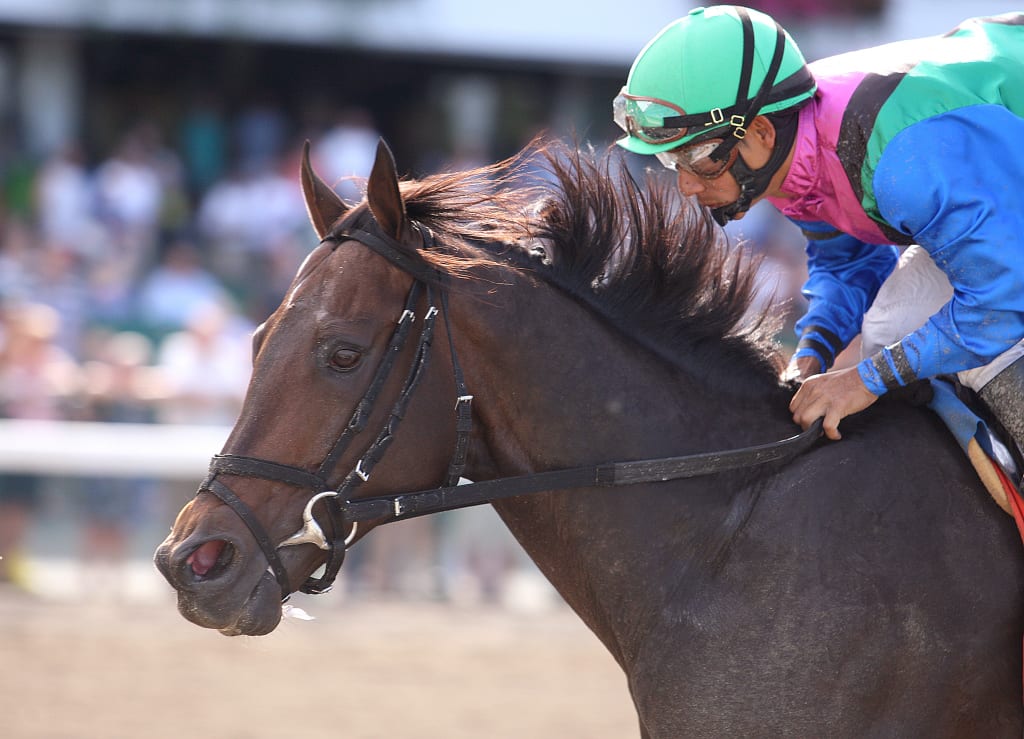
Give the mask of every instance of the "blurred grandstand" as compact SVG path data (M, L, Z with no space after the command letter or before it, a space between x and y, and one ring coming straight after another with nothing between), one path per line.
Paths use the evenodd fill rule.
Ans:
M377 137L387 138L401 167L413 175L488 162L511 154L541 129L607 146L617 136L607 112L634 55L652 34L691 5L667 0L632 3L586 0L473 3L461 0L4 0L0 5L0 419L0 579L43 594L85 593L125 578L116 567L141 562L129 587L148 588L148 558L235 418L248 376L250 331L275 307L313 239L296 181L300 142L312 140L317 169L353 200ZM396 534L381 532L353 560L351 590L501 600L508 574L528 570L516 548L486 510L410 523ZM754 4L785 21L810 58L897 38L946 31L967 12L953 0L771 0ZM768 215L749 219L746 236L789 266L794 244ZM1009 2L972 5L971 14L1010 10ZM410 558L427 563L420 579L408 576Z

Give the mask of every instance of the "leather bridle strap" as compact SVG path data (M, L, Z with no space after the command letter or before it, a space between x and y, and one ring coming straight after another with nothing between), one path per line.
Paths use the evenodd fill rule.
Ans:
M347 500L339 505L347 522L376 521L382 523L406 519L437 512L453 510L526 494L573 488L596 487L606 488L653 482L661 482L724 472L787 459L802 453L815 443L821 435L822 419L818 420L799 435L771 443L731 450L675 457L613 463L565 469L408 493Z
M416 280L410 288L403 311L386 349L377 367L373 378L363 397L357 405L344 430L318 468L318 475L325 478L329 476L355 436L364 430L377 399L384 385L390 376L394 364L407 339L415 319L414 312L423 284Z
M319 475L311 473L304 469L289 465L246 456L227 454L220 454L213 457L209 468L211 475L222 474L256 477L281 482L300 487L316 489L325 485L324 479Z
M413 361L402 388L382 429L341 484L336 495L325 500L334 533L333 541L329 550L324 572L319 578L308 578L301 589L305 593L316 594L326 592L332 585L345 558L346 546L344 542L347 520L337 502L346 499L364 482L368 481L376 465L384 455L393 440L404 417L409 403L423 376L430 359L437 310L432 304L432 290L427 288L427 309Z
M355 228L329 236L337 245L346 239L356 240L411 276L417 281L429 285L441 285L440 298L456 388L456 441L455 448L444 482L445 487L456 485L465 468L468 452L469 438L472 428L472 395L468 392L461 366L458 360L449 318L448 293L445 287L447 276L425 261L415 252L411 252L396 240L377 229ZM428 227L413 221L410 227L420 234L423 249L428 250L434 246L433 235Z
M446 290L441 292L442 309L456 388L456 443L444 483L445 488L457 485L466 466L470 434L472 430L472 401L474 396L469 394L462 369L458 359L449 317L448 295Z
M324 237L339 245L346 240L354 240L366 246L418 281L428 284L443 284L447 276L407 247L403 248L402 243L375 229L354 228ZM424 249L430 248L433 239L429 229L414 222L411 227L420 233Z
M215 455L211 461L208 476L199 487L197 495L204 491L209 492L233 510L248 528L267 559L271 571L285 595L292 592L289 578L277 551L277 547L251 509L226 485L217 478L222 474L261 478L309 489L322 490L326 483L322 478L307 471L293 466L250 457L234 455Z

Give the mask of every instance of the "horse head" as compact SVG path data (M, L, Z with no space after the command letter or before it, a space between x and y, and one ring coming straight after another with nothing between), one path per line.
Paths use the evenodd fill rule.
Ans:
M752 274L722 249L707 218L640 191L625 170L620 177L578 151L548 146L523 153L544 153L558 182L536 188L513 160L475 170L401 182L389 149L381 142L367 185L366 200L350 208L313 172L306 150L300 175L310 222L321 241L300 268L282 303L254 335L252 376L239 419L194 499L184 508L155 560L178 593L180 610L189 620L229 633L264 634L277 626L281 599L297 589L320 593L335 579L347 546L380 523L409 516L405 503L417 491L449 498L460 475L478 482L605 462L725 448L728 438L758 440L789 429L774 369L763 347L737 331L753 294ZM551 541L535 532L556 520L554 505L568 518L555 535L578 542L592 526L609 526L600 494L570 504L571 496L555 494L495 506L519 540ZM762 420L739 419L699 434L687 433L734 400L766 409ZM561 556L532 549L526 549L546 574ZM324 575L309 577L322 564Z
M321 241L301 266L283 302L253 336L253 375L238 421L195 498L183 509L155 558L158 567L178 592L180 611L192 621L228 634L260 634L270 632L280 620L282 598L300 587L331 553L331 581L347 544L373 527L372 521L355 532L336 512L333 496L435 486L443 481L457 439L452 411L456 392L444 334L432 335L439 308L436 275L418 256L430 235L407 217L393 156L381 140L363 204L351 208L312 170L306 145L300 178L310 221ZM419 433L398 433L399 423L419 429ZM330 584L307 581L316 593ZM428 362L432 344L438 344L437 359ZM363 248L355 239L373 243L377 248ZM375 466L387 450L387 465Z

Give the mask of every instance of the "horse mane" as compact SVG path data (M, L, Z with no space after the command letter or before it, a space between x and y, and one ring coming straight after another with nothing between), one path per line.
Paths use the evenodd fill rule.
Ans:
M721 388L722 362L730 366L730 377L744 370L756 385L776 387L780 360L774 339L781 321L769 310L753 311L759 260L729 243L704 209L680 195L671 182L647 172L639 183L629 172L620 153L612 148L602 153L536 140L513 158L477 169L433 175L400 183L409 217L431 228L438 247L420 254L448 275L469 277L479 265L498 265L531 272L593 310L605 321L675 366L702 367L701 377Z

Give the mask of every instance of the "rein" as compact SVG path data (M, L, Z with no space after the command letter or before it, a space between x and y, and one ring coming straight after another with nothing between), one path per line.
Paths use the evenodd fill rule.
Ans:
M453 510L526 494L582 487L619 487L652 482L662 482L719 473L786 459L798 455L814 444L821 434L822 418L806 430L794 436L770 443L725 451L578 467L470 483L453 487L442 487L410 493L385 495L344 501L338 505L347 521L355 523L362 521L394 522L432 513Z
M521 495L565 489L591 487L609 488L703 476L788 459L811 447L821 434L822 418L798 435L770 443L732 450L635 461L608 463L536 473L458 485L465 467L472 424L471 396L467 391L452 337L444 275L374 223L368 228L354 229L329 237L338 245L345 240L356 240L414 278L405 307L373 379L346 426L315 473L294 466L240 455L222 454L212 458L209 474L196 493L209 492L231 508L246 524L268 561L269 568L282 590L282 600L287 600L293 589L277 549L310 542L328 553L323 575L309 578L298 590L314 594L328 592L336 578L360 522L388 523L438 512L454 510ZM450 350L457 395L455 448L442 486L421 491L357 498L352 494L367 480L389 446L429 362L436 316L442 313ZM222 474L267 479L314 491L304 510L302 528L276 546L251 509L218 477ZM388 419L336 490L329 489L327 478L350 445L364 430L381 389L394 369L395 360L409 338L415 307L425 287L428 306L411 367ZM331 534L328 539L314 515L314 505L321 500L327 511ZM424 249L434 244L429 230L414 222L413 229L421 234ZM440 312L433 302L434 285L440 285Z

